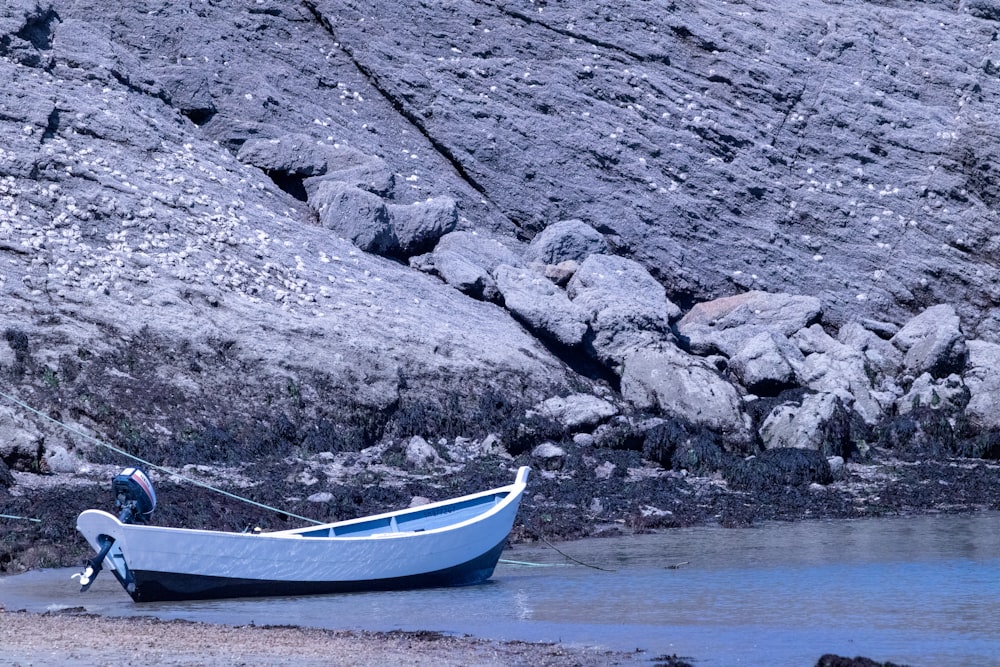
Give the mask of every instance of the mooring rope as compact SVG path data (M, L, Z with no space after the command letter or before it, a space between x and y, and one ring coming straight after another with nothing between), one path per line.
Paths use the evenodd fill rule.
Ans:
M515 560L505 559L499 559L498 563L510 564L515 565L535 567L554 567L558 565L553 563L539 563Z
M72 427L40 411L20 400L1 391L0 396L38 416L66 430L95 444L134 461L148 468L157 470L170 476L220 494L235 500L242 502L270 511L322 526L323 522L258 502L175 472L134 455Z
M605 572L616 572L616 570L605 568L584 562L560 550L543 537L539 537L540 541L567 559L579 565ZM505 559L500 559L498 562L507 564L536 567L556 567L562 565L558 563L539 563Z
M543 537L539 537L541 541L561 555L570 560L580 565L601 571L608 572L615 572L616 570L605 568L584 562L560 550Z
M13 515L5 514L0 514L0 518L10 519L15 520L25 520L38 523L42 523L41 519L29 517Z

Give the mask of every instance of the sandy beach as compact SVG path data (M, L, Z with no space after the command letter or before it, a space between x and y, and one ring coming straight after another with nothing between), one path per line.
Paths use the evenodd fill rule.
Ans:
M113 664L119 666L155 664L169 666L201 665L219 667L294 664L304 667L385 665L486 666L532 665L565 666L630 665L647 664L654 656L565 647L558 644L492 641L427 632L361 632L268 626L231 626L141 618L109 618L70 612L40 614L0 610L0 664L13 666L74 665L82 667Z

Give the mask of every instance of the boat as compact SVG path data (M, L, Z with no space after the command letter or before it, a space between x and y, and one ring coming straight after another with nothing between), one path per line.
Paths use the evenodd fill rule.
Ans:
M157 501L148 476L139 468L127 468L112 481L120 516L96 509L84 510L77 519L77 528L97 552L79 576L82 591L87 590L103 567L108 568L135 602L297 595L471 585L487 581L492 575L511 530L529 474L529 467L520 467L512 484L444 501L356 519L273 532L242 533L146 525Z

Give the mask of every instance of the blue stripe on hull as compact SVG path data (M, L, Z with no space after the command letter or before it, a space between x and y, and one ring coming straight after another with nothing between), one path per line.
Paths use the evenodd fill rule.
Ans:
M367 591L390 590L470 585L482 583L491 577L506 542L505 540L482 555L465 563L433 572L392 578L352 581L294 581L246 579L135 570L131 572L134 578L135 588L130 594L135 602L147 602L246 597L289 596Z

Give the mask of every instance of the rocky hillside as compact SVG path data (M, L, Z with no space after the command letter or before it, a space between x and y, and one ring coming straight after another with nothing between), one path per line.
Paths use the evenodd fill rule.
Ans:
M518 455L554 471L551 480L709 479L722 490L832 483L882 456L1000 458L1000 284L997 157L1000 152L1000 3L987 0L905 2L575 2L458 0L449 3L237 0L145 1L111 5L91 0L8 0L0 11L0 320L0 373L6 393L72 426L69 432L6 398L0 408L0 513L31 513L41 471L79 482L123 461L95 446L92 436L167 466L214 465L258 479L279 460L291 474L267 473L274 499L326 516L335 490L350 482L385 487L386 470L422 471L432 479ZM606 507L593 488L567 501L598 522L636 514L650 499Z

